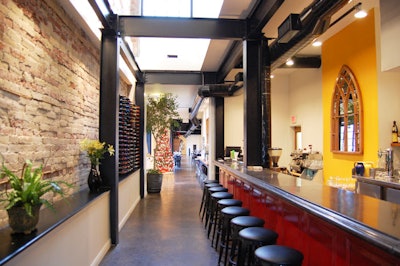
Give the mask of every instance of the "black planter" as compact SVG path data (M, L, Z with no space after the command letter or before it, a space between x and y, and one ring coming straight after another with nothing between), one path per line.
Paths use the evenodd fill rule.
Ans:
M159 174L147 173L147 192L150 193L160 193L162 185L162 180L163 174Z
M36 226L39 220L40 209L42 204L40 204L32 206L32 216L28 215L28 214L23 206L15 206L7 210L9 219L9 224L14 233L20 233L29 234L36 229Z

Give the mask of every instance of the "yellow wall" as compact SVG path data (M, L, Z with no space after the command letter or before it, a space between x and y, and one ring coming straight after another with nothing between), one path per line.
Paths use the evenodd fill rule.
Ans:
M324 42L322 49L322 84L323 90L322 94L323 104L324 150L323 154L324 158L324 175L325 179L332 176L350 177L352 168L355 161L376 161L378 148L378 104L377 100L378 92L375 35L374 13L372 9L366 18L354 22L332 37L328 40ZM357 155L333 154L331 151L331 141L330 137L331 129L330 121L331 111L331 100L336 79L341 68L344 64L348 65L353 72L357 80L360 87L363 104L363 117L364 151L362 155Z

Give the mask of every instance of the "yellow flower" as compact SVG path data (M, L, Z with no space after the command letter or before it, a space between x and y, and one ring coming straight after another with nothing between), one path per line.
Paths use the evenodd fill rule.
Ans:
M104 153L108 152L110 156L113 156L115 151L112 145L106 145L106 143L105 142L101 142L97 140L90 140L85 138L85 139L80 142L80 146L83 151L86 151L89 158L92 164L99 164L99 160L104 158L103 157Z

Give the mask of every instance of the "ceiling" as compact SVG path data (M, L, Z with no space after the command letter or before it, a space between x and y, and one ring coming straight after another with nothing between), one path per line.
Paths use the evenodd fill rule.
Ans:
M278 26L292 13L300 13L309 5L314 1L312 0L285 0L277 11L268 22L263 29L264 36L270 39L271 44L278 35ZM379 5L379 0L367 0L359 1L353 0L332 16L331 22L338 21L318 38L323 42L350 23L355 20L354 15L355 11L341 18L339 18L356 4L362 1L362 8L367 11ZM222 63L222 61L228 52L232 41L230 40L211 40L210 44L201 67L201 71L208 72L214 72L218 70ZM221 9L220 18L226 18L243 19L247 17L250 11L257 0L225 0ZM174 91L187 90L192 91L194 96L181 98L179 91L180 105L183 107L190 107L196 94L198 86L164 85L162 87L169 91ZM297 51L295 55L321 55L321 47L315 47L310 44ZM277 75L288 75L297 69L295 68L276 68L272 74ZM227 81L233 81L234 77L242 69L232 69L225 79ZM159 91L161 87L158 85L154 86L150 84L145 86L148 93Z
M184 62L178 63L176 62L179 58L171 65L165 60L155 68L150 66L149 69L161 71L180 71L184 70L208 72L217 72L220 68L228 54L233 41L231 40L210 40L208 48L204 53L204 62L195 62L189 69ZM265 37L269 38L271 43L277 38L279 25L292 13L300 13L313 2L317 2L319 0L285 0L264 27L262 31ZM179 95L180 107L191 107L197 93L198 85L181 85L177 84L173 85L146 84L146 93L168 91L173 92ZM219 18L238 19L247 19L253 8L260 0L224 0L222 6ZM138 4L141 0L108 0L114 13L121 15L127 14L136 15L140 15L140 9ZM374 7L379 6L379 0L350 0L348 4L332 16L331 23L335 21L356 4L362 1L362 7L367 11ZM318 38L322 41L326 40L354 20L354 11L342 18ZM320 55L321 51L321 47L314 47L310 45L305 45L293 53L297 55ZM296 70L288 68L276 68L272 74L277 75L287 75ZM232 69L225 78L225 81L232 81L237 72L241 71L241 69ZM66 6L67 1L73 5L87 1L75 0L58 0ZM139 46L134 39L132 49L135 55ZM83 18L88 24L88 19L82 16L82 12L78 11ZM98 25L92 26L92 30L100 27ZM146 68L139 65L142 71L146 71ZM216 0L202 0L199 2L212 1L218 1ZM196 49L190 54L197 54ZM193 58L189 57L189 60L200 60ZM83 9L90 9L90 7L84 7ZM89 0L90 3L96 0ZM154 53L158 49L154 48ZM184 43L184 40L178 40ZM185 45L189 47L192 45Z

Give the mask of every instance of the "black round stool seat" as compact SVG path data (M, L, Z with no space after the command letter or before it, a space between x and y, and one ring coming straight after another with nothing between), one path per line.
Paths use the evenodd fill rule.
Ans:
M217 200L216 203L220 200L225 199L231 199L233 198L233 194L232 194L228 192L222 191L220 192L215 192L211 194L212 199Z
M209 194L210 194L217 192L227 192L228 190L227 188L220 186L216 186L214 187L210 187L208 190Z
M278 237L278 234L274 231L266 228L260 227L247 227L249 228L242 229L239 233L239 237L242 239L257 242L261 242L265 245L270 244L275 244L276 241Z
M230 252L229 259L230 264L236 265L238 260L239 253L241 252L241 247L239 239L239 233L242 229L250 227L263 227L265 222L263 219L253 216L239 216L232 219L231 222L232 245Z
M207 179L208 180L204 180L203 183L206 184L215 183L219 183L219 181L214 179L213 180Z
M225 266L228 262L228 257L229 251L231 247L230 243L232 238L231 233L231 223L230 223L233 218L240 216L247 216L250 214L250 210L246 208L237 206L229 206L231 207L226 207L221 210L221 241L220 245L218 265L221 263L223 257Z
M220 192L228 192L228 189L224 187L220 186L218 186L214 187L208 188L208 197L206 198L205 209L205 228L207 228L209 227L209 223L212 222L210 218L212 218L213 213L215 209L214 207L213 200L211 196L213 193Z
M222 187L222 185L218 183L212 183L204 185L203 189L203 193L200 207L199 212L199 216L200 214L203 221L205 214L207 206L209 199L209 191L208 193L209 188L214 187Z
M204 187L208 189L208 188L215 187L221 187L222 185L218 183L208 183L210 184L206 184Z
M206 219L207 235L207 237L209 237L213 227L216 228L217 224L218 224L219 216L218 202L219 200L228 199L232 199L234 195L228 192L222 191L220 192L215 192L211 194L211 199L209 211L209 215Z
M231 206L236 206L241 207L242 205L242 201L237 199L230 198L228 199L221 199L217 201L217 206L215 214L215 222L213 230L212 238L212 242L211 244L212 246L217 248L218 246L221 233L222 222L221 217L221 210L224 208ZM214 243L214 239L215 241L215 246Z
M274 231L266 228L260 227L248 227L243 229L239 233L239 248L238 252L237 265L244 265L246 261L248 265L253 265L255 261L254 253L256 249L262 246L268 245L272 245L276 244L276 241L279 235Z
M263 227L265 222L263 219L253 216L240 216L233 218L231 221L231 226L236 226L244 228L251 227Z
M303 254L299 251L295 249L286 246L276 245L271 245L267 246L258 247L255 251L255 255L261 264L262 265L301 265L303 260Z
M242 201L237 199L233 199L234 198L230 199L222 199L217 202L221 209L224 207L234 206L238 206L241 207L242 205Z
M230 207L223 208L221 211L221 212L225 217L229 217L231 219L238 216L244 216L249 215L250 212L249 209L237 206L228 206Z

